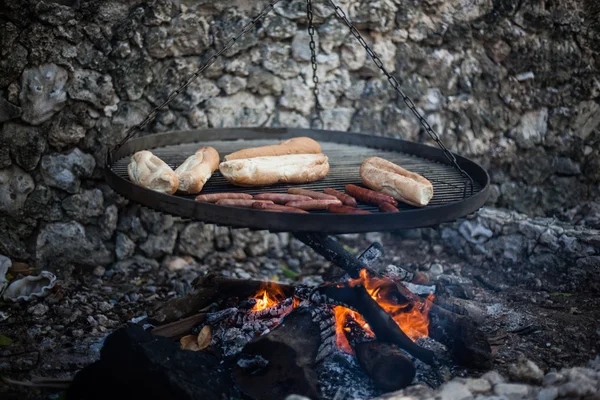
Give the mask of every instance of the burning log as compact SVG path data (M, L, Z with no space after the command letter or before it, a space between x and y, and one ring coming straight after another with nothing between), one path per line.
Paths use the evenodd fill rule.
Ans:
M319 288L318 292L326 297L342 304L344 304L354 309L362 315L368 323L370 328L378 339L383 342L393 343L404 349L412 355L417 358L428 364L433 364L434 355L431 351L423 348L417 345L402 331L398 325L392 318L367 292L364 286L358 285L353 287L336 285L326 285Z
M296 394L306 396L310 398L319 398L318 379L314 367L322 340L319 314L324 312L316 307L298 307L285 317L280 325L268 333L259 337L245 345L238 357L233 370L234 381L241 391L255 400L261 400L282 399L291 394Z
M361 366L378 387L387 391L395 391L407 387L413 380L416 374L416 370L414 364L410 358L399 349L396 345L382 342L371 338L355 319L351 318L347 318L339 323L343 323L345 336L353 350L358 361Z
M188 317L196 313L213 303L236 298L241 301L251 297L266 287L272 288L280 292L285 297L292 297L295 287L288 285L252 280L241 280L233 279L211 274L198 279L194 284L194 291L186 296L172 300L156 309L153 318L160 323L168 323Z

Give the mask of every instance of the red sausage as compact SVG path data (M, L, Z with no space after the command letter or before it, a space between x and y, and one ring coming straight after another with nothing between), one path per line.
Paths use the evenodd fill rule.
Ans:
M344 205L352 207L357 207L357 204L356 199L344 193L331 188L326 188L325 190L324 188L324 193L334 196L340 200Z
M300 213L304 214L308 214L308 212L298 208L285 206L284 205L264 203L260 202L256 202L252 204L252 208L264 210L268 211L283 212Z
M327 211L331 213L342 214L371 214L369 211L343 205L332 205L334 204L327 206Z
M378 192L368 189L362 188L358 186L352 184L348 184L345 188L346 193L360 201L372 204L378 205L382 202L386 202L390 203L395 206L399 203L391 196Z
M385 212L398 213L399 211L396 207L389 203L385 202L381 202L379 205L379 209L381 212Z
M211 194L206 194L200 195L195 198L196 201L214 203L221 199L253 199L252 195L243 193L215 193Z
M244 207L248 208L252 207L253 203L258 202L262 202L266 203L273 204L273 202L269 200L264 200L244 199L221 199L216 202L217 205L232 206L240 207Z
M299 208L303 210L326 210L329 205L334 204L341 205L341 201L337 199L332 200L326 199L328 200L320 200L298 201L293 201L286 204L286 206Z
M330 195L309 190L305 189L297 188L292 188L288 189L288 194L292 194L301 195L307 196L313 199L326 200L336 200L338 199L334 196Z
M311 200L311 197L299 195L290 194L268 193L262 193L254 196L254 199L261 200L270 200L277 204L285 204L292 201L302 201Z

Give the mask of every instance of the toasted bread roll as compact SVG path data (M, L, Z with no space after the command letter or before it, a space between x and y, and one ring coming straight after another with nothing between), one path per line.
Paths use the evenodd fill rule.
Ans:
M371 157L364 160L361 166L360 171L361 178L364 185L372 189L389 195L399 201L415 206L421 207L427 205L433 196L433 186L430 181L418 174L409 171L393 163L379 157Z
M289 183L296 184L313 182L324 178L329 171L328 157L323 154L297 154L293 155L260 157L227 161L220 164L219 169L222 175L231 183L235 185L244 187L265 186L280 183Z
M276 145L265 146L240 150L225 156L223 160L228 161L238 159L272 156L299 154L317 154L321 153L321 147L317 141L307 137L299 137L283 141Z
M189 194L197 193L201 191L205 184L212 175L213 172L217 170L220 160L218 152L213 147L202 147L195 152L195 154L187 158L175 171L179 180L179 191Z
M128 174L131 181L143 187L160 192L170 194L175 193L178 188L179 182L176 174L166 163L149 151L139 151L134 154L128 167Z

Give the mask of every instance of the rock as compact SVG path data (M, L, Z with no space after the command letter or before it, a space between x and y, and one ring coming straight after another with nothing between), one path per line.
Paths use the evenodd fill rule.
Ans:
M92 155L85 154L77 148L66 154L59 154L55 153L43 156L41 162L41 167L40 171L43 179L46 185L64 190L70 193L78 193L81 182L81 178L90 178L95 167L95 161Z
M146 231L154 233L160 233L165 231L173 227L174 223L174 219L172 215L166 214L159 212L143 207L140 211L139 217Z
M0 169L0 212L6 213L10 215L13 215L23 208L29 194L33 192L35 185L33 178L27 173L17 166L14 165L6 169Z
M514 381L519 382L535 384L540 384L544 378L544 374L542 370L532 361L527 359L521 358L517 363L510 366L508 371L509 375Z
M310 61L312 56L309 44L311 39L310 36L306 30L300 30L296 32L291 44L292 55L295 60L301 62L305 62ZM319 44L319 40L318 33L315 31L313 38L315 42L315 52L318 53Z
M2 97L0 97L0 123L3 123L9 120L16 118L20 116L22 112L21 108L13 104L6 100Z
M469 400L473 398L472 394L467 387L461 383L455 381L451 381L446 383L440 388L440 392L438 394L441 400Z
M215 244L215 248L218 250L227 250L231 247L232 243L230 232L230 228L222 226L214 226Z
M167 256L163 261L162 265L167 268L168 271L172 273L183 269L187 266L195 264L193 258L188 256L183 258L174 256Z
M49 267L63 267L67 265L80 265L87 266L108 265L112 260L112 256L102 243L93 241L93 238L88 237L83 226L76 222L61 222L48 224L41 229L37 237L35 258L37 262L42 268Z
M228 95L236 93L246 88L247 84L247 79L240 77L228 75L224 75L217 81L217 85Z
M563 383L566 379L564 375L558 372L550 372L544 376L543 381L543 385L546 386L554 386L558 384Z
M100 219L99 224L101 237L103 240L107 240L111 239L117 227L118 219L118 209L116 205L112 204L106 208L103 215Z
M267 70L284 79L288 79L297 77L300 71L300 67L296 61L291 56L291 45L287 44L266 42L261 51L262 66Z
M66 95L64 87L68 79L68 75L66 70L54 64L44 64L38 67L26 69L23 73L21 81L20 103L23 112L21 118L25 121L33 125L38 125L49 119L66 105Z
M349 37L349 31L346 25L337 18L332 18L318 28L318 32L321 49L326 53L331 53L345 42Z
M494 386L505 382L505 378L496 371L491 371L487 372L481 376L482 379L486 379L490 384Z
M350 20L358 27L379 32L388 32L394 29L395 23L395 17L397 8L393 1L389 0L373 0L375 1L361 2L350 12Z
M310 128L310 123L308 119L302 115L296 112L290 111L281 111L279 114L279 121L278 126L285 127Z
M171 0L152 0L148 2L144 11L144 24L148 26L155 26L160 25L164 23L168 23L171 19L171 14L173 10L173 5L176 3Z
M270 97L266 97L262 99L245 92L240 92L231 96L214 98L208 101L206 106L208 119L211 125L216 128L227 127L250 127L260 126L266 123L271 115L274 111L275 107L274 99Z
M279 40L286 39L290 38L294 36L298 30L297 24L293 21L287 18L285 18L279 15L274 15L266 19L263 28L267 35L272 38Z
M136 243L133 241L126 235L124 233L118 232L116 238L116 244L115 253L118 260L124 260L132 257L135 252Z
M280 104L283 108L288 109L297 110L303 115L308 116L314 108L314 97L312 92L298 79L294 80L288 80L283 83L283 94L280 99Z
M44 315L48 312L49 308L46 304L42 303L39 303L32 306L27 309L27 312L35 317L40 317Z
M555 400L558 396L558 389L553 387L549 388L545 388L543 389L538 393L537 400Z
M363 67L366 61L367 55L366 51L361 44L356 41L346 41L341 50L341 55L342 65L346 67L350 71L356 71Z
M187 225L181 233L178 247L178 251L184 254L191 255L196 257L202 259L211 252L214 251L214 243L215 235L213 225L208 225L198 222Z
M205 18L193 13L187 13L179 15L171 20L170 24L166 26L163 25L150 28L147 32L145 38L146 48L151 56L157 58L175 57L195 55L202 55L206 50L210 44L209 33L209 25Z
M352 108L339 107L336 108L325 110L321 112L321 116L323 120L324 124L324 129L331 130L343 131L347 131L350 129L352 118L354 114L354 109Z
M592 100L584 101L578 104L576 108L576 118L573 125L573 130L574 134L583 140L587 139L590 134L600 125L600 104Z
M555 167L558 174L569 176L581 175L581 168L580 164L569 158L565 157L558 157L556 160L556 165Z
M173 228L158 234L153 233L149 234L145 242L140 245L140 248L148 257L156 259L172 253L175 247L177 236L177 228Z
M62 206L66 213L69 217L82 223L89 223L94 218L102 215L104 211L104 201L102 193L99 189L95 189L91 190L85 190L80 193L66 197L62 202Z
M492 386L488 380L481 378L477 379L468 379L466 383L466 385L470 392L474 394L480 394L489 392L492 388Z
M128 237L135 242L138 242L146 238L148 234L144 228L142 224L141 220L137 214L137 207L131 207L125 209L120 215L119 221L117 227L119 231L127 233Z
M89 70L75 70L68 91L70 97L74 99L84 101L90 103L98 109L103 110L107 116L111 116L112 112L116 111L115 105L119 102L112 83L112 79L110 75L103 75L95 71Z
M232 37L233 33L241 32L244 27L251 21L249 17L243 14L235 8L229 8L216 19L211 27L211 31L213 35L215 48L221 49ZM256 27L253 27L244 35L228 50L223 54L227 57L232 57L256 45L259 40Z
M529 392L529 388L527 385L521 384L503 383L499 383L494 386L494 394L501 396L506 396L512 399L519 398L523 398L527 396Z
M548 113L548 109L546 108L539 109L541 110L528 112L522 115L519 126L518 126L513 130L512 135L515 139L518 146L525 149L531 148L538 144L542 143L547 133Z
M3 124L0 134L0 146L6 146L9 151L10 155L15 162L24 169L28 171L34 170L37 166L39 161L47 146L43 134L43 129L36 127L8 122Z
M98 266L93 269L92 274L97 277L101 277L105 275L106 269L102 266Z
M87 130L91 128L95 125L95 121L90 117L89 108L86 103L80 102L75 102L61 112L57 117L53 119L48 134L48 142L55 148L60 149L76 145L79 141L85 137Z
M250 90L262 96L267 95L280 95L283 89L282 79L267 71L261 68L252 68L250 71L247 86Z

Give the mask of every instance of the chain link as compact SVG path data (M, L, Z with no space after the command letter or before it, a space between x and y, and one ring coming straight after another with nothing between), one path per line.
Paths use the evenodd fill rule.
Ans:
M310 41L309 45L311 53L311 62L313 74L312 79L314 84L313 91L315 102L314 116L310 125L314 127L315 122L319 121L322 129L324 127L324 123L321 117L320 112L322 109L319 99L319 87L318 89L319 79L317 73L317 53L316 43L314 39L315 30L313 22L313 15L312 0L307 0L307 9L308 31L310 37Z
M342 20L348 27L350 31L366 51L369 56L386 77L391 86L399 93L407 107L410 109L432 140L434 140L441 149L448 160L463 176L470 181L465 184L463 196L466 196L466 184L470 185L471 196L474 189L474 182L471 176L459 166L455 157L446 147L439 136L417 109L413 101L400 89L400 85L396 78L388 72L379 56L370 48L356 27L350 21L343 10L335 4L333 0L328 0L329 4L333 7L338 18Z
M269 13L280 0L272 0L258 15L244 26L241 32L227 42L218 52L213 55L193 74L178 88L169 94L166 100L161 104L150 112L144 120L138 124L133 126L126 131L125 136L108 154L109 160L112 155L115 152L125 143L138 132L142 130L147 124L155 118L159 112L163 109L176 97L192 83L207 69L214 64L219 57L233 46L240 38L251 30L261 20Z

